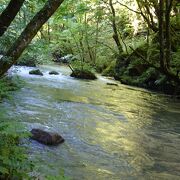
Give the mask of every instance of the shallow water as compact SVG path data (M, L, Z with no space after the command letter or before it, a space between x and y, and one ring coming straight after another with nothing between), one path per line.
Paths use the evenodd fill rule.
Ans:
M92 180L109 180L128 179L132 180L137 179L167 179L173 180L180 179L180 103L162 95L154 93L141 89L119 84L119 87L107 85L106 82L115 82L106 78L99 76L97 81L90 81L73 79L69 76L70 72L66 67L50 66L44 66L39 68L46 74L42 77L27 74L31 68L23 67L14 68L11 72L18 75L27 83L21 90L14 92L12 99L0 104L1 119L14 120L24 123L27 129L38 127L60 133L65 139L65 143L57 147L48 147L31 140L27 146L31 154L31 158L37 162L37 172L41 175L56 175L63 170L66 176L79 180L83 179ZM51 70L56 70L61 74L57 76L47 74Z

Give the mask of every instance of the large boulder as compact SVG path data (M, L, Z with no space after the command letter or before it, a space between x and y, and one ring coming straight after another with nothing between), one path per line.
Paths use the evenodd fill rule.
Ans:
M34 70L29 71L29 74L36 75L44 76L43 75L43 73L38 69Z
M31 131L32 135L31 139L32 137L32 139L37 141L43 144L48 145L57 145L64 142L64 140L59 134L51 132L49 132L39 129L32 129Z
M59 75L59 73L55 71L50 71L49 74L52 75Z
M77 78L82 79L94 80L98 78L96 77L95 74L94 75L91 71L87 70L81 70L75 69L70 76L73 77Z

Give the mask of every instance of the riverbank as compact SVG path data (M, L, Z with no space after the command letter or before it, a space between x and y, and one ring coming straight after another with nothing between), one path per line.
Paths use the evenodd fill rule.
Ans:
M109 76L114 77L114 79L119 81L123 84L143 88L157 92L162 93L176 97L180 97L180 88L174 81L163 74L155 68L145 62L142 62L141 58L140 58L134 53L131 54L123 54L117 57L117 60L111 64L104 70L103 69L102 74L105 76ZM137 53L144 54L146 52L138 50L140 51Z
M20 138L21 139L26 137L27 138L29 134L27 132L23 131L22 132L23 125L13 120L9 120L5 119L2 113L2 108L0 108L0 156L1 154L0 163L0 179L4 180L9 179L21 179L27 177L27 175L31 170L32 165L28 158L26 150L21 146L19 146L20 142ZM0 103L4 104L3 103L4 99L8 99L13 96L12 92L19 90L22 86L22 80L21 80L16 76L7 76L5 77L0 79ZM13 110L14 113L16 113L16 110Z

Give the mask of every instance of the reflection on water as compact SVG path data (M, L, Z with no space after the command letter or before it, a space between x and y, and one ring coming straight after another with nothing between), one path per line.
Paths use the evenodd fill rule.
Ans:
M141 89L133 88L122 85L117 87L106 85L109 80L100 76L98 81L90 81L76 80L68 76L69 72L66 68L52 67L42 67L42 71L46 74L42 77L28 75L28 68L19 67L17 72L27 83L25 87L18 92L15 92L11 101L0 104L1 118L9 120L12 119L23 122L29 130L33 127L39 127L59 132L65 139L65 143L57 147L47 147L32 141L29 146L31 150L31 158L37 161L37 170L42 174L50 174L55 175L64 168L65 174L73 179L87 179L91 180L112 179L180 179L180 117L180 103L167 98ZM52 76L48 75L48 70L56 70L61 73L57 76Z

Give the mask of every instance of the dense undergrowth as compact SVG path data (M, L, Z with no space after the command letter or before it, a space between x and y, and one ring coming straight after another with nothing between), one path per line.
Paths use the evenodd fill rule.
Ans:
M1 153L0 160L0 179L10 180L13 179L24 179L24 178L28 179L29 175L27 174L32 171L33 164L28 160L28 156L25 147L22 146L20 142L22 138L27 138L29 134L22 132L21 128L22 130L21 124L20 124L16 122L9 122L3 121L1 118L0 125L0 155Z
M20 82L18 77L3 77L5 78L1 78L0 81L0 103L4 97L5 98L10 97L10 94L11 92L16 90L19 89L22 84L22 82L21 80Z
M27 153L25 149L21 144L21 140L22 138L26 138L28 137L28 133L24 133L24 131L22 131L22 127L23 128L21 124L13 121L7 121L1 114L0 117L0 179L6 179L4 180L13 179L20 179L27 178L28 176L28 172L30 172L32 168L32 164L31 163L28 159ZM3 101L4 98L10 98L11 96L12 91L18 90L22 85L22 81L20 81L18 77L5 77L1 79L0 80L0 101Z

